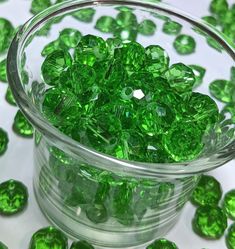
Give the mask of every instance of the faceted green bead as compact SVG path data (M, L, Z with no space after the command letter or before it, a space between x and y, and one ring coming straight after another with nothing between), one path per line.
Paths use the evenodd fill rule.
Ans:
M0 241L0 249L7 249L9 248Z
M188 94L192 92L192 89L195 83L195 77L192 69L181 63L176 63L178 64L173 64L165 73L165 77L172 88L182 95L184 95Z
M138 24L136 15L133 12L129 11L122 11L119 13L118 14L116 18L117 23L120 27L124 28L128 27L137 28L137 26Z
M193 227L193 229L199 236L204 237L208 239L218 239L222 237L226 228L227 228L227 218L225 214L221 208L214 206L207 205L209 206L204 206L200 207L197 209L192 223Z
M228 103L232 102L233 98L232 93L234 92L234 88L233 84L229 81L225 80L216 80L212 82L209 87L210 93L212 96L219 100L223 102Z
M191 202L196 205L202 206L209 205L217 205L219 202L222 196L222 191L220 183L213 177L211 176L206 175L202 175L201 179L200 180L197 185L197 186L193 192L191 199Z
M93 21L93 17L94 17L96 11L94 10L96 9L90 8L86 8L79 10L73 13L73 17L80 21L84 22L89 23Z
M210 9L211 13L221 16L219 15L222 15L227 12L229 7L227 1L228 0L212 0L212 2L210 4Z
M207 40L207 44L212 48L218 51L219 52L221 52L223 49L222 45L216 40L213 38L209 36L208 36L206 40Z
M203 20L212 25L216 27L218 23L217 19L213 16L205 16L201 18L203 19L201 20Z
M47 56L53 52L54 52L59 49L60 49L60 44L59 40L54 40L56 41L53 41L47 44L43 49L41 53L42 56Z
M119 27L121 28L116 28L116 30L114 32L114 37L121 39L124 43L132 42L137 40L137 36L138 34L137 29L131 26L129 27L124 27L126 28Z
M31 13L35 15L48 8L52 5L51 4L50 0L33 0L31 4L31 10L30 8Z
M16 106L16 103L14 97L10 88L11 87L8 87L6 93L5 98L7 102L11 105Z
M75 48L81 40L82 36L81 32L75 29L69 28L67 28L61 31L58 39L60 43L61 44L69 48Z
M28 198L28 192L26 186L22 183L18 181L12 180L10 180L0 184L0 214L9 216L20 212L24 210L27 204Z
M156 77L160 76L163 72L167 70L169 66L170 59L167 53L164 49L157 45L153 45L149 46L145 49L146 53L146 57L145 66L146 70L154 75L154 77Z
M0 156L4 154L6 152L8 144L9 141L7 132L2 129L1 127L0 130Z
M198 65L190 65L188 66L192 69L195 76L195 82L193 87L195 88L202 84L203 80L204 77L206 73L206 69Z
M142 21L138 26L138 32L143 35L148 36L154 35L156 31L157 27L155 23L151 20L145 19L147 20Z
M95 27L98 30L105 33L113 33L113 32L116 28L117 24L115 19L113 17L109 16L101 16L97 21Z
M93 204L89 206L86 210L86 215L89 220L96 224L101 223L103 223L107 221L108 219L108 215L107 210L103 204L99 203L100 204Z
M180 34L182 35L177 36L174 42L174 47L178 53L182 55L186 55L194 53L196 48L196 43L193 37L189 36L190 35L186 35Z
M48 55L41 66L42 76L46 84L47 83L49 85L57 85L59 82L61 73L67 69L72 63L72 59L70 55L67 51L57 50Z
M164 239L157 239L159 240L155 240L153 243L146 247L146 249L178 249L178 248L175 243L172 242L168 240Z
M11 22L4 18L0 18L0 54L6 51L8 48L11 42L15 32L14 28L11 23Z
M87 242L85 241L80 241L76 242L73 242L70 248L71 249L94 249L94 247Z
M182 26L180 23L170 20L169 20L165 22L163 26L163 32L170 35L177 35L181 32Z
M181 120L173 123L170 128L168 132L168 133L163 136L163 145L166 150L170 155L176 162L187 161L192 160L198 157L202 151L204 144L203 146L202 137L202 132L198 126L198 125L193 122L183 122L183 120Z
M235 224L233 224L229 227L226 237L226 244L228 249L234 249L235 247Z
M235 190L230 190L232 191L227 192L225 196L224 197L223 204L223 208L226 213L230 219L235 220Z
M0 64L0 81L7 83L5 82L7 82L7 78L6 65L6 61L7 63L6 59L5 59L1 61Z
M68 249L68 240L64 234L59 230L53 227L48 227L41 229L34 233L32 237L30 242L29 249L40 249L38 248L47 249Z
M21 112L21 111L18 110L15 116L13 125L13 129L15 133L23 137L32 137L33 135L34 130L32 126L29 122L24 116Z

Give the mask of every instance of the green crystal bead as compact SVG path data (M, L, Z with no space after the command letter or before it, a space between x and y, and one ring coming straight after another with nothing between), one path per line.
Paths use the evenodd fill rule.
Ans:
M202 137L202 132L200 128L195 123L191 122L185 122L185 123L181 120L182 121L177 121L172 124L168 132L163 138L163 145L166 150L174 160L178 162L183 161L187 161L192 160L198 157L202 151L204 144L203 146Z
M11 22L4 18L0 18L0 53L1 53L5 52L8 48L14 35L15 30L11 23Z
M4 154L6 152L8 144L9 141L7 132L2 129L1 127L0 130L0 156Z
M222 16L221 17L219 21L223 24L221 25L230 25L234 22L235 18L235 7L234 7L235 5L232 5L234 6L230 8L232 9L230 9Z
M195 76L195 82L193 88L195 88L202 84L203 80L204 77L206 73L206 69L198 65L190 65L188 66L192 69Z
M21 112L21 111L18 110L15 116L13 125L13 129L16 134L21 136L24 137L32 137L33 135L34 130L32 126L24 116Z
M172 242L168 240L164 239L157 239L159 240L155 240L153 243L146 247L146 249L178 249L178 248L175 243Z
M228 249L235 249L235 224L233 224L229 227L226 237L226 244Z
M218 204L222 196L222 191L220 183L213 177L211 176L206 175L202 175L201 179L200 180L197 185L197 186L193 192L191 199L191 202L196 205L203 206L207 205L211 205L213 206Z
M204 207L199 207L196 211L194 218L192 223L193 229L199 236L209 239L218 239L222 237L226 228L227 228L227 218L225 214L221 208L214 206L202 206Z
M170 20L169 20L165 22L163 26L163 32L170 35L177 35L181 32L182 26L182 25L177 22Z
M58 39L60 43L61 44L69 48L75 48L81 40L82 36L81 32L75 29L69 28L67 28L61 31Z
M71 249L94 249L94 247L87 242L85 241L80 241L76 242L73 242L70 248Z
M7 249L9 248L0 241L0 249Z
M219 15L222 15L227 12L229 7L227 1L225 0L212 0L212 2L210 4L210 9L211 13L221 16Z
M86 8L79 10L73 13L73 17L80 21L84 22L89 23L93 21L93 17L94 17L96 11L94 10L96 9L90 8Z
M48 55L44 61L41 67L42 76L46 84L47 83L49 85L56 85L58 84L60 80L60 76L62 72L66 70L72 63L72 59L70 55L67 51L57 50Z
M190 35L186 35L180 34L182 35L177 36L175 40L173 45L177 52L182 55L186 55L194 53L196 48L196 43L193 37L189 36Z
M50 0L33 0L31 4L31 10L30 8L31 13L35 15L48 8L52 5L51 4Z
M130 27L136 28L138 24L136 15L133 12L129 11L122 11L117 15L116 20L118 25L123 28Z
M41 53L42 56L47 56L53 52L55 52L55 51L60 49L60 44L59 40L54 40L56 41L53 41L47 44L43 49Z
M217 41L213 38L209 36L208 36L206 40L207 40L207 44L212 48L218 51L219 52L221 52L223 50L223 46Z
M0 81L7 83L5 82L7 82L7 78L6 65L6 61L7 63L6 59L5 59L1 61L0 64Z
M33 235L30 242L29 249L40 249L38 248L47 249L68 249L68 240L64 234L59 230L53 227L47 227L39 230L35 233Z
M230 190L232 191L227 192L225 196L224 197L223 204L223 208L230 219L235 220L235 190Z
M233 84L229 81L225 80L216 80L212 82L209 87L210 93L212 96L221 101L227 103L229 103L233 101L233 97L232 93L234 92L234 88Z
M108 215L107 210L103 204L99 203L100 204L93 204L86 209L86 215L89 220L96 224L101 223L103 223L107 221L108 219Z
M201 18L203 19L202 20L206 21L207 23L211 24L211 25L216 27L218 23L217 19L213 16L205 16Z
M114 37L121 39L124 43L132 42L137 40L137 36L138 34L137 29L132 27L132 26L128 27L124 27L126 28L119 27L121 28L116 28L116 30L114 32Z
M103 16L99 18L96 23L95 28L100 31L106 33L113 33L114 29L115 30L117 26L116 20L113 17L109 16Z
M10 88L11 87L8 87L6 93L5 98L7 102L11 105L16 106L16 103L14 97Z
M138 26L138 32L143 35L148 36L154 35L156 31L157 27L155 23L151 20L145 19L147 20L142 21Z
M24 210L27 204L28 198L28 192L26 186L22 183L18 181L14 180L10 180L0 184L0 214L9 216L20 212Z

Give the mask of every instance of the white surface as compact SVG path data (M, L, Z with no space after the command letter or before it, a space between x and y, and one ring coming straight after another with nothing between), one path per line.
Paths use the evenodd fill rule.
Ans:
M17 179L24 182L27 186L29 190L29 204L25 212L20 215L7 218L0 217L0 241L4 242L11 249L22 249L27 248L32 234L37 230L49 224L40 211L35 200L32 188L32 176L33 170L32 155L33 141L18 137L11 131L11 127L15 113L17 109L7 104L4 98L7 85L0 83L0 126L8 131L10 140L8 152L0 159L0 182L10 179ZM184 210L180 220L175 227L166 237L176 243L180 249L199 249L203 248L214 249L225 249L224 237L218 241L207 241L202 239L193 233L191 227L191 221L196 209L189 203ZM15 26L20 25L30 17L29 9L31 1L23 0L10 0L0 5L0 17L6 17L12 21ZM208 10L209 0L168 0L167 2L172 4L199 17L208 14ZM229 190L235 188L234 161L210 173L221 182L224 192ZM229 2L234 2L234 0Z

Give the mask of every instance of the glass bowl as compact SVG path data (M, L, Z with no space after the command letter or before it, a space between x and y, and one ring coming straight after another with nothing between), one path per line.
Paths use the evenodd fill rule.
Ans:
M83 35L90 34L98 35L106 39L113 36L94 29L97 18L103 15L115 16L121 11L132 11L136 15L139 23L145 19L151 19L157 26L157 31L151 36L137 35L135 26L123 31L122 35L136 40L144 46L156 44L164 48L170 56L171 64L181 62L187 65L196 64L206 68L206 73L203 84L194 90L209 95L209 84L215 79L229 79L230 69L234 64L235 55L232 47L227 43L222 35L211 27L191 16L168 5L149 1L88 1L72 0L56 5L44 11L27 22L19 31L12 43L8 56L8 63L7 70L9 83L17 103L26 117L33 125L35 129L34 160L34 187L37 200L42 211L52 223L56 225L73 238L87 240L98 247L119 248L138 247L164 235L172 228L177 221L184 206L202 174L218 167L233 159L235 151L234 134L234 125L231 117L228 113L222 112L220 123L216 124L204 140L205 148L198 158L189 162L175 163L147 163L122 160L113 157L96 151L75 141L63 134L49 123L41 113L41 104L45 91L50 87L41 80L41 66L44 59L41 53L44 47L50 42L58 38L59 32L65 28L75 28L81 31ZM173 46L175 36L162 32L163 24L169 20L177 22L183 27L181 33L192 36L196 42L196 52L189 55L184 55L177 53ZM81 10L89 8L94 15L89 18L81 16ZM225 104L216 100L219 108L223 110Z

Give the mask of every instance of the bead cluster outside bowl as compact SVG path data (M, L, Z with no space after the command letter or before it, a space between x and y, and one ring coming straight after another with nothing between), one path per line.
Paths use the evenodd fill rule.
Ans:
M158 26L155 34L151 36L144 36L138 35L137 41L145 47L149 45L160 45L170 54L171 64L179 62L187 64L197 64L206 68L207 72L203 83L196 91L209 95L209 83L214 80L228 78L230 69L234 64L235 52L217 31L194 18L165 4L157 4L150 1L85 1L75 0L62 3L46 10L33 18L22 27L13 41L8 56L8 79L16 101L28 120L33 124L35 129L34 160L35 167L34 178L34 189L39 206L50 221L59 227L73 238L87 240L98 247L121 248L128 248L140 246L164 235L170 230L177 221L182 210L189 198L201 174L220 166L232 159L235 151L234 142L234 126L226 116L219 126L221 132L219 142L215 138L213 131L205 141L205 150L198 159L189 162L164 164L144 163L122 160L100 153L73 140L60 132L47 121L41 113L40 105L44 93L48 87L41 81L41 66L43 62L41 52L46 45L57 38L60 31L66 28L75 28L81 31L83 35L90 34L100 36L107 40L113 34L104 34L94 28L96 19L103 15L115 16L118 12L116 8L124 5L132 8L138 20L150 19ZM190 55L179 55L173 47L174 36L161 32L163 23L170 19L182 24L182 33L192 36L196 42L196 52ZM93 8L96 12L93 22L88 23L79 22L71 16L74 12L84 8ZM216 50L206 44L208 39L219 46ZM46 36L41 35L50 26L50 33ZM100 192L102 197L100 203L95 202ZM26 83L23 76L27 72L29 79ZM217 102L219 109L223 110L223 104ZM81 200L81 191L86 200Z

